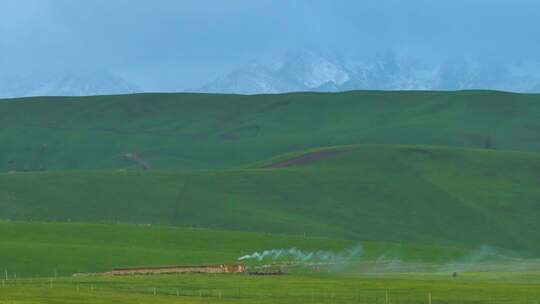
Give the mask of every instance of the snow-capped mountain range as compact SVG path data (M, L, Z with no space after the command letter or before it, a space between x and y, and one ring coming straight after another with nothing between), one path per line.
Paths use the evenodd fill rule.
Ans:
M290 51L268 63L253 62L230 72L196 89L184 90L191 92L254 94L304 91L314 91L327 92L355 90L445 90L486 89L507 91L540 93L540 61L525 61L510 63L492 62L468 59L454 59L436 63L427 63L415 58L399 55L391 51L369 58L349 58L339 55L329 55L309 50ZM144 86L139 86L113 73L101 70L87 70L21 73L9 73L0 71L0 98L8 98L38 96L79 96L121 94L145 92ZM177 91L183 91L180 86Z
M460 59L449 60L436 64L427 64L415 59L399 56L390 51L372 60L358 60L344 59L337 56L325 56L312 51L291 52L271 64L252 63L229 73L195 90L199 92L253 94L264 93L276 93L296 91L325 91L368 90L443 90L488 89L518 92L540 92L540 63L530 62L515 64L506 64Z
M39 96L79 96L133 93L142 91L137 86L132 84L120 77L105 71L73 71L67 72L63 71L61 72L54 72L22 73L18 74L8 73L4 73L0 74L0 98L9 98Z

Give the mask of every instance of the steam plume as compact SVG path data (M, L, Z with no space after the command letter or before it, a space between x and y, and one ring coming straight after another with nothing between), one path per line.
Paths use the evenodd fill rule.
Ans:
M287 249L273 249L256 252L238 258L239 261L246 260L253 260L262 261L266 259L279 260L281 259L286 260L291 260L301 262L311 262L315 261L320 262L344 262L358 256L361 256L363 252L363 248L360 244L352 248L341 252L327 251L304 251L295 247Z

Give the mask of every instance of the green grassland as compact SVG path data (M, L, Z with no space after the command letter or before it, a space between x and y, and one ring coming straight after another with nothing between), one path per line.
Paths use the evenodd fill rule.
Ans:
M356 241L261 233L154 226L111 224L6 222L0 222L0 268L4 277L4 271L8 271L8 278L67 276L79 272L103 272L118 267L236 263L240 256L271 249L282 249L297 248L304 251L313 252L320 251L345 252L359 245ZM472 254L471 250L464 248L377 242L363 242L361 251L350 257L353 262L371 261L379 259L399 259L405 262L425 262L440 263L463 260ZM262 260L268 264L275 260Z
M298 237L290 236L198 229L134 225L114 225L71 223L49 223L3 222L0 226L2 237L0 241L0 266L8 271L11 278L17 274L19 278L42 276L67 276L77 272L105 272L117 267L153 266L193 264L215 264L236 262L238 257L259 250L294 246L314 250L321 248L331 250L342 250L352 245L350 241Z
M141 164L124 156L129 153L135 154L154 169L193 168L229 168L270 158L285 153L326 146L357 144L411 144L455 146L477 148L487 147L508 150L540 151L540 95L515 94L489 91L434 92L385 92L363 91L340 93L301 93L253 96L198 94L148 94L84 97L42 97L0 101L0 171L62 170L140 168Z
M36 303L329 303L369 303L373 304L396 303L429 303L430 293L433 303L537 303L540 297L540 272L529 272L526 281L510 273L466 273L456 279L452 279L448 273L419 274L415 273L397 274L386 277L372 277L368 275L345 276L333 274L291 275L279 276L219 275L186 275L152 276L113 278L108 277L44 279L29 279L10 281L0 288L0 302L17 304Z
M0 265L1 276L0 303L428 303L428 294L432 292L432 303L539 303L540 291L540 249L540 118L540 95L482 91L440 92L385 92L366 91L339 93L301 93L270 95L148 94L84 97L42 97L0 101L0 220ZM242 255L265 250L295 248L306 251L346 252L360 243L363 250L339 266L290 266L286 276L216 275L190 275L69 278L75 272L104 272L114 267L186 264L233 263ZM453 271L460 271L459 278L450 278Z
M429 292L434 303L535 303L540 296L540 262L531 260L486 257L482 260L474 257L475 253L463 248L374 242L363 242L364 252L342 264L317 267L290 267L287 276L258 276L243 274L197 274L119 277L100 276L80 277L68 277L74 272L107 271L114 267L125 266L222 263L235 262L238 256L263 249L295 247L306 251L313 250L343 251L356 245L353 241L280 235L199 229L109 224L0 222L0 267L2 271L0 290L0 303L236 303L386 303L387 294L390 303L428 303ZM451 273L458 270L458 278L452 278ZM271 259L260 263L273 263ZM464 262L469 268L462 268ZM401 267L396 267L397 260Z
M264 165L292 158L296 155L289 155L241 169L227 170L169 171L112 171L9 173L0 174L0 217L21 220L148 223L153 224L330 237L366 241L388 241L474 247L486 244L535 255L540 252L540 245L537 240L540 230L537 220L540 215L540 155L533 153L417 146L358 145L328 149L345 149L342 153L315 161L282 168L269 168Z

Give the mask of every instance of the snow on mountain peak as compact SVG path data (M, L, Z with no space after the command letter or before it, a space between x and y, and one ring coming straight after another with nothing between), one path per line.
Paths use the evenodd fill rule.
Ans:
M280 73L291 77L297 82L302 84L307 88L313 89L322 86L320 85L331 83L337 85L341 85L350 79L348 71L340 64L328 58L310 51L303 51L296 53L290 54L284 58Z
M259 93L276 93L296 91L337 91L367 89L394 90L450 90L473 89L490 89L520 92L540 92L540 76L532 63L521 63L517 65L485 62L466 59L456 59L434 64L428 64L416 59L399 56L391 51L370 60L341 60L336 57L322 55L313 51L303 50L290 52L278 59L273 61L272 65L254 64L236 70L202 87L197 91L252 94Z
M79 71L75 72L63 71L61 72L48 72L21 74L4 74L0 75L0 98L28 97L33 96L77 96L100 95L119 94L141 92L136 86L113 74L105 71Z

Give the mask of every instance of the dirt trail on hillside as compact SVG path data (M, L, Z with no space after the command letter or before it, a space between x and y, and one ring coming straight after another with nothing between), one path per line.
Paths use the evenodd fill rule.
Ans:
M123 156L137 163L142 166L144 170L151 170L152 168L152 166L148 163L137 153L126 153L128 154L124 154Z
M351 151L357 149L349 147L345 148L329 150L318 151L306 153L302 155L281 161L280 161L264 166L264 168L283 168L293 166L302 165L315 162L321 160L340 155Z

